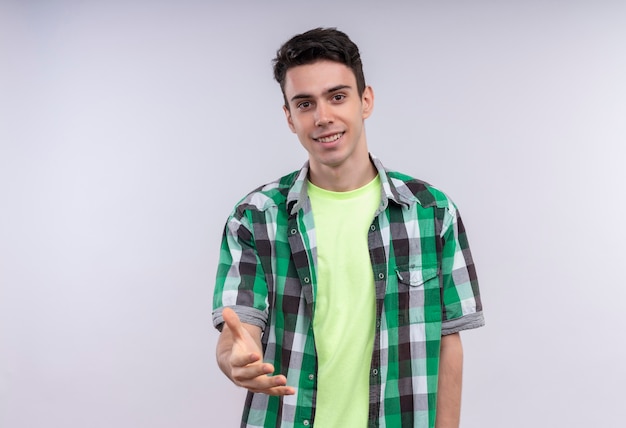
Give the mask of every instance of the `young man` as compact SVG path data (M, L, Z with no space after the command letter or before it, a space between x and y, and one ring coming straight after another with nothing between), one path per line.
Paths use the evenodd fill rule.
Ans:
M302 169L251 192L235 208L227 222L222 243L214 299L213 323L221 331L216 354L220 368L234 383L249 390L241 425L247 427L459 427L463 351L458 331L484 325L476 275L463 225L455 205L439 190L423 182L387 169L368 152L364 124L374 108L374 92L365 83L358 48L345 34L335 29L316 29L293 37L280 48L274 61L274 74L284 94L286 121L308 153L308 161Z

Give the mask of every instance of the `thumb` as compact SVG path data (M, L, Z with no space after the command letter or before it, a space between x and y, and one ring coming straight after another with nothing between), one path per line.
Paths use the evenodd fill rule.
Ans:
M244 328L238 316L230 307L223 308L222 316L226 325L227 325L231 332L234 339L239 340L243 340Z

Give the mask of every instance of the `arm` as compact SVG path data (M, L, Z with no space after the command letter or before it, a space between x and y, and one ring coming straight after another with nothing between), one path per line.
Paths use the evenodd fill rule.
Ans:
M286 379L284 375L267 376L275 371L273 365L262 361L261 331L259 327L248 324L241 323L235 312L229 308L225 308L222 313L224 320L223 329L218 340L216 356L219 367L232 382L253 392L271 395L290 395L295 393L294 388L286 386Z
M436 428L459 428L462 384L463 349L459 333L442 336L441 345L438 387L436 418Z

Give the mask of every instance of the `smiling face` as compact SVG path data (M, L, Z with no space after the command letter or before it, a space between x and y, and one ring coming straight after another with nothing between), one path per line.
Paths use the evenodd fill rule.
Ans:
M286 74L284 89L284 94L288 104L284 109L290 129L296 134L309 155L311 178L314 183L324 181L314 178L335 177L339 175L359 174L372 168L367 147L364 126L364 120L371 114L373 107L373 91L367 86L360 97L358 93L355 76L351 69L341 63L324 60L310 64L298 66L289 69Z

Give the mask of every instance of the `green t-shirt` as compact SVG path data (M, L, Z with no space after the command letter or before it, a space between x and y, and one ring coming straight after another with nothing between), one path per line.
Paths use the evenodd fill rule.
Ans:
M320 428L337 427L366 427L368 422L369 396L369 373L372 355L375 323L375 287L368 246L368 232L381 199L381 179L377 176L368 185L349 192L332 192L308 183L308 194L311 201L316 234L318 267L313 322L313 329L318 358L317 401L316 405L315 426Z

